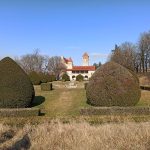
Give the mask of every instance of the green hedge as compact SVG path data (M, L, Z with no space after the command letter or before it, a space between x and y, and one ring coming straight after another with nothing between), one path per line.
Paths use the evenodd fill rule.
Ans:
M52 89L52 83L42 83L41 86L41 90L44 91L51 91Z
M38 73L34 71L33 71L28 74L30 75L28 75L33 85L40 85L41 83L41 79Z
M83 115L150 115L150 107L100 107L98 108L83 108L80 110L80 114Z
M70 78L66 73L62 75L62 81L70 81Z
M147 90L150 91L150 86L145 86L143 85L139 87L143 90Z
M84 77L80 74L76 76L76 81L79 81L80 82L84 80Z
M40 114L40 109L38 108L16 108L14 109L0 109L0 117L24 117L35 116L39 116Z
M88 83L84 83L84 86L85 90L86 90Z

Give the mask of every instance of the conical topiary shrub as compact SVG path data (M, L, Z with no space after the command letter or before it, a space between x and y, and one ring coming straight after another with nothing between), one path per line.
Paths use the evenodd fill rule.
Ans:
M3 108L22 108L29 107L35 95L34 88L29 78L26 74L17 63L10 58L8 56L0 61L0 107Z
M140 99L141 93L139 86L139 82L138 81L136 76L135 78L135 74L131 73L129 70L122 66L116 63L112 62L108 62L100 67L101 68L98 68L91 78L87 86L86 91L87 99L87 103L88 103L95 106L133 106L138 103L139 99Z

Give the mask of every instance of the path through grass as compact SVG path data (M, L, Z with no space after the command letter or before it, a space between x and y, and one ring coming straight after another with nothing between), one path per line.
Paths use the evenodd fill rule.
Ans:
M36 95L40 96L45 97L45 102L44 102L38 106L36 106L34 107L39 107L45 110L45 115L48 116L70 116L79 115L79 111L81 107L87 106L88 107L87 103L86 105L86 101L85 90L83 89L70 89L64 88L56 89L51 91L45 92L46 91L41 91L39 86L37 86L35 87L36 93Z

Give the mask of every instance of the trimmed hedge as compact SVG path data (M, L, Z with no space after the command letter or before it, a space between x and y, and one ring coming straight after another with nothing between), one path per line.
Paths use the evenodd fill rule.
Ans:
M34 71L33 71L28 74L30 75L28 75L33 85L40 85L41 83L41 79L38 73Z
M0 109L0 116L3 117L24 117L35 116L39 116L40 114L40 109L38 108L18 108L14 109Z
M0 61L0 108L22 108L29 107L31 104L33 100L35 95L34 88L28 76L18 64L10 58L8 56Z
M70 78L66 73L62 75L62 81L70 81Z
M84 83L84 85L85 91L88 85L88 83Z
M48 82L51 82L56 81L56 76L54 75L50 75L50 80L52 80Z
M129 70L122 66L116 63L112 62L108 62L100 67L96 71L92 76L90 80L86 89L87 103L92 105L95 106L120 106L125 107L129 106L133 106L137 104L139 100L141 95L141 91L139 87L139 83L135 74L130 72Z
M76 76L76 81L79 81L80 82L84 80L84 77L80 74Z
M51 91L52 89L52 83L42 83L41 86L41 90L44 91Z
M38 74L40 78L40 82L43 83L47 83L48 81L47 74L46 74L42 72L38 73Z
M83 108L80 110L80 114L83 115L150 115L150 107L144 107L138 106L140 107L97 107L87 108Z
M142 90L146 90L150 91L150 86L142 85L140 87Z

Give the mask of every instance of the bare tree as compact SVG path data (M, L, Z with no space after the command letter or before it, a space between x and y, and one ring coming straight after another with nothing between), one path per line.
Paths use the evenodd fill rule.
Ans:
M65 65L62 61L61 57L57 56L56 56L49 58L48 64L48 68L47 68L49 72L54 73L56 76L58 80L62 71L66 70L66 66Z
M20 64L21 67L28 73L32 71L41 72L46 70L47 62L48 64L47 60L47 56L40 55L38 50L34 50L36 51L32 54L27 54L23 56L19 59L17 57L16 61L19 65Z
M112 61L116 62L133 71L135 70L135 64L136 58L135 60L136 52L136 46L133 44L129 42L125 42L123 43L119 46L115 45L115 50L112 51L111 60Z
M139 51L141 59L141 61L142 71L145 72L146 71L147 72L148 71L148 67L150 67L150 30L149 32L145 32L140 35L139 46Z

